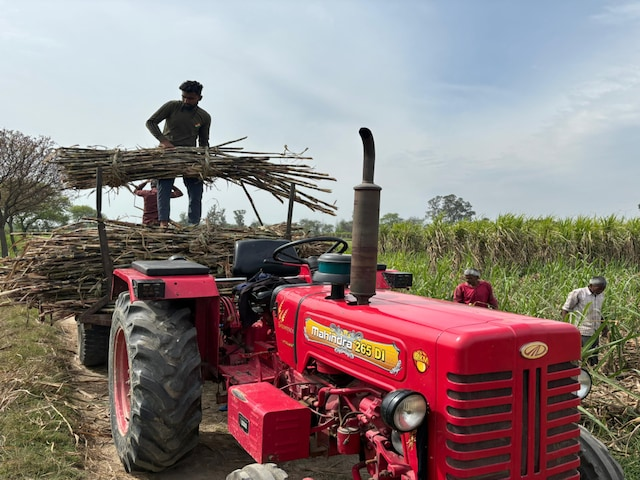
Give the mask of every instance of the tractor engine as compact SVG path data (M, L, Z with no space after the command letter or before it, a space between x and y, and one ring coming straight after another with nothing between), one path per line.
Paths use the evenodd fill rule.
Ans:
M229 405L229 428L236 438L258 462L291 460L311 455L358 454L360 459L353 473L365 467L374 479L444 478L449 479L521 478L578 478L578 388L580 341L574 328L567 324L418 297L392 291L378 292L366 306L359 306L355 298L331 299L332 285L312 285L281 287L274 294L274 323L279 370L272 383L230 386ZM261 439L252 438L251 419L275 414L274 431L260 431ZM278 450L274 439L282 439L299 449L297 454L286 449Z

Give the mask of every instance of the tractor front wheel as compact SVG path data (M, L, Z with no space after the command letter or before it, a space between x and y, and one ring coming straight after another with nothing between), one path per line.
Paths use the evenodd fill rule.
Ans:
M611 455L605 446L586 429L580 425L580 461L581 461L579 469L581 480L624 480L624 474L620 465Z
M197 345L196 330L191 320L190 308L181 308L167 301L150 302L136 301L132 303L128 292L123 292L117 300L112 321L109 348L109 385L111 428L116 450L127 472L139 470L158 472L173 465L193 449L198 444L198 431L202 416L201 409L202 381L200 367L201 361Z

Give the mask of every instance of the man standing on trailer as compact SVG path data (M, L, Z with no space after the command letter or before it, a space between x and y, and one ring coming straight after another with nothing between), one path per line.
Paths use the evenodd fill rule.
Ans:
M185 81L179 87L182 93L181 100L169 101L159 108L146 122L146 126L163 148L172 148L178 146L195 147L197 140L199 147L208 147L211 122L211 116L204 110L198 106L199 101L203 98L201 94L203 85L196 81ZM189 225L195 226L200 222L202 211L203 180L196 177L183 177L183 181L187 189L189 199L188 216ZM170 215L170 197L175 178L158 179L158 218L161 227L168 227ZM164 129L160 131L159 124L164 121Z

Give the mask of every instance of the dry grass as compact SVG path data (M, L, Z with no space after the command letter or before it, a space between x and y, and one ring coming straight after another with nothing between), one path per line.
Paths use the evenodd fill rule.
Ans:
M25 308L0 308L3 332L0 349L0 478L21 479L38 479L42 478L66 480L83 478L82 466L85 440L76 428L82 415L69 401L73 393L66 361L67 356L60 339L60 331L34 321L34 314L29 317Z

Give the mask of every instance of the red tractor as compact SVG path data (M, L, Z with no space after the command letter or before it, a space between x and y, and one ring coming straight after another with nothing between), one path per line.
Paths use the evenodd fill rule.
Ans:
M580 425L579 401L588 389L588 374L580 369L581 348L579 331L569 324L427 298L401 292L411 284L411 274L389 270L377 263L380 188L373 183L374 145L370 130L360 129L364 150L363 181L355 190L352 254L344 254L349 245L341 238L323 237L296 241L261 239L238 241L234 257L234 279L215 279L205 266L183 259L133 262L131 268L115 270L111 295L117 300L110 332L109 373L112 436L126 470L162 471L188 454L198 443L203 380L223 383L228 407L228 430L257 463L231 473L229 479L287 478L275 464L316 455L360 455L351 472L353 479L425 480L572 479L622 480L622 469L599 441ZM322 255L299 258L302 244L328 241L330 245ZM233 295L220 295L221 282L237 282Z

